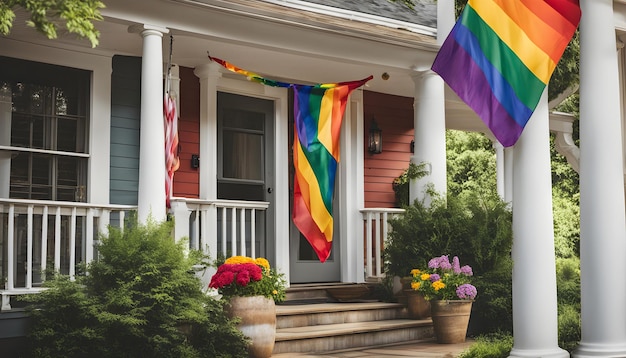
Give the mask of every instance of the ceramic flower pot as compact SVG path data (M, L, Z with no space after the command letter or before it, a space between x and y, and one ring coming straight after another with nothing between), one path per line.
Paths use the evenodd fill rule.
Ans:
M409 318L416 319L425 319L431 317L431 309L430 302L424 298L423 294L419 292L412 289L405 289L404 292L407 298L407 307Z
M248 349L249 356L253 358L267 358L271 356L275 344L276 326L276 316L274 300L263 296L254 296L250 297L231 297L230 304L226 309L227 313L232 317L239 317L241 321L238 326L239 329L243 334L251 339L251 344Z
M434 300L430 302L434 330L438 343L460 343L465 342L473 300Z

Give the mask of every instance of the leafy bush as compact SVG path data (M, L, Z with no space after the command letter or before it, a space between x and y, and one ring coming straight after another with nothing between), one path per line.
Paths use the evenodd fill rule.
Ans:
M575 349L581 338L581 333L580 310L581 306L580 301L580 263L578 258L573 257L568 259L558 258L556 262L557 293L558 301L558 316L559 346L564 349L571 351Z
M401 277L408 276L412 268L426 267L430 258L453 253L462 261L473 267L476 274L481 274L494 268L509 257L512 243L512 216L509 207L496 195L482 194L455 196L450 195L445 199L431 192L433 199L429 207L419 201L415 201L403 214L391 219L392 230L385 244L383 255L386 265L386 273Z
M509 258L496 268L490 271L480 275L476 275L473 279L473 284L479 288L480 295L473 304L468 331L470 335L484 334L498 332L504 332L511 333L513 328L512 305L512 259Z
M200 281L191 269L198 261L199 255L185 256L182 243L174 243L171 237L172 223L166 223L126 228L124 232L111 228L99 247L100 259L88 265L89 275L77 278L74 282L62 276L47 282L49 289L38 295L30 295L29 311L33 319L31 333L31 356L36 357L209 357L239 357L247 355L247 341L223 311L223 302L208 297L202 290Z
M581 326L579 308L573 305L565 304L559 305L558 321L559 343L560 347L570 352L576 348L581 338Z
M507 333L495 333L493 334L481 336L476 338L476 342L468 349L460 354L458 358L507 358L513 346L513 337Z

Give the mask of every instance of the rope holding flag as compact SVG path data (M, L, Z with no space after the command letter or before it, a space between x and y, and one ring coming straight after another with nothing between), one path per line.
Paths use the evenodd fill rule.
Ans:
M330 255L333 237L333 203L336 170L340 159L340 134L343 117L350 92L371 80L373 76L357 81L312 85L294 84L271 80L237 67L223 60L209 56L209 58L231 71L247 76L249 80L275 87L291 87L294 91L294 128L293 159L295 172L294 177L294 191L292 221L310 244L321 262L325 262Z
M508 147L515 144L536 107L543 92L564 51L575 32L581 16L578 0L469 0L460 17L444 42L431 67L469 107L473 109L503 146Z

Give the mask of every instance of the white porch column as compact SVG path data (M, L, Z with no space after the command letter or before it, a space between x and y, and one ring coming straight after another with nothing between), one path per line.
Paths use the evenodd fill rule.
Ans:
M615 29L612 21L606 21L613 18L613 0L588 0L581 2L582 17L580 27L580 221L581 297L582 340L572 357L626 357L626 287L619 278L620 273L626 272L626 235L623 168L623 151L621 133L619 75L616 48Z
M427 185L431 182L435 191L445 194L447 186L446 163L445 118L445 105L444 82L437 74L430 70L421 71L418 68L412 76L415 84L414 99L414 154L410 159L413 164L427 163L428 175L417 180L411 180L409 187L409 205L416 200L424 200L427 205L430 201L425 192ZM441 46L455 24L454 0L438 0L437 5L437 43Z
M512 255L514 263L513 274L513 322L514 344L509 357L569 357L569 353L558 346L557 298L552 201L552 189L550 160L547 92L546 88L535 111L514 148L513 180L513 233L514 237ZM541 287L538 293L538 279Z
M145 224L150 218L156 221L164 221L166 217L165 196L164 134L163 105L164 92L163 87L163 63L162 40L163 33L167 33L169 29L144 24L130 26L128 31L140 34L143 38L142 61L141 90L140 148L139 163L138 214L138 221Z
M3 87L1 82L0 85L0 145L5 146L11 146L11 133L12 111L12 91L10 86ZM0 150L0 198L9 198L10 188L10 176L11 152Z
M410 180L410 204L416 200L423 201L428 205L431 201L426 192L427 186L432 184L434 190L444 196L446 191L446 159L445 116L444 82L435 72L428 70L422 72L418 72L412 77L415 83L414 106L414 153L411 157L411 162L417 164L426 163L426 169L429 174L416 180Z

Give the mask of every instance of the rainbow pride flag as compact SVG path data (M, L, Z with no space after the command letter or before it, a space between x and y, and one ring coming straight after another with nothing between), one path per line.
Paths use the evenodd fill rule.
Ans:
M508 147L515 144L534 110L554 70L580 21L581 11L577 0L469 0L459 19L443 44L432 66L432 70L438 73L456 94L471 107L489 128L502 145Z
M340 134L343 117L350 92L371 80L373 76L356 81L327 84L309 85L286 83L265 78L255 73L239 68L221 59L209 56L209 58L230 71L244 75L252 81L275 87L291 87L294 91L294 128L293 159L295 172L294 177L294 198L292 214L292 221L311 245L321 262L325 262L330 255L333 237L333 203L336 170L340 159Z
M333 84L325 84L314 86L294 85L294 99L295 125L293 149L293 159L295 171L294 186L294 201L292 218L295 224L313 248L321 262L325 262L330 254L333 236L333 200L336 169L340 159L340 144L339 140L342 121L348 97L353 90L363 85L372 78L371 76L363 80Z

